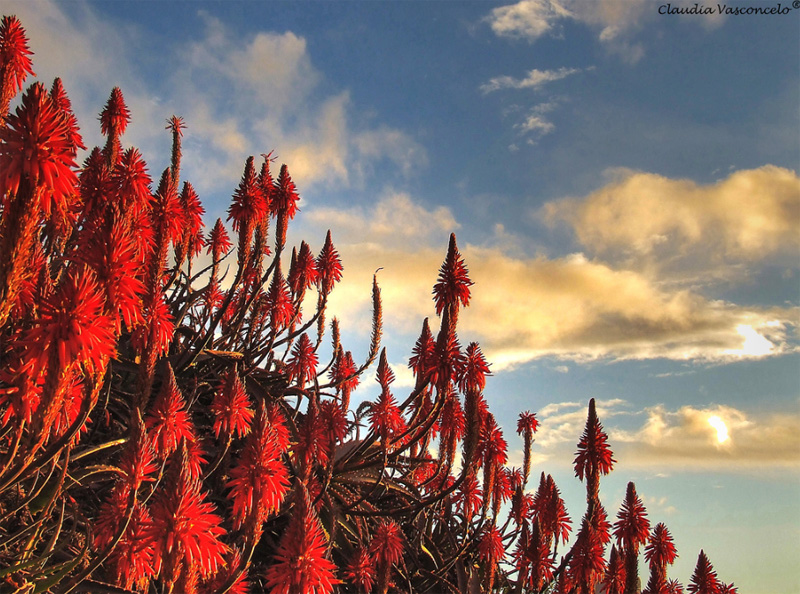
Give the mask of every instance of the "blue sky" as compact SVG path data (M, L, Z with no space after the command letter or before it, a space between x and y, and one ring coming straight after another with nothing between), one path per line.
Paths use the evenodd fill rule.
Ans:
M583 486L572 476L571 463L589 397L596 397L619 464L601 488L608 512L616 513L628 480L634 480L654 522L665 521L675 538L680 557L670 574L687 584L700 548L704 548L722 579L754 594L800 592L800 377L798 357L800 222L800 25L800 9L781 15L698 16L658 15L659 1L640 0L484 2L2 2L3 14L18 14L30 36L36 74L47 84L61 75L89 147L101 142L96 118L113 86L120 85L134 118L123 141L144 151L154 178L169 162L165 119L174 114L186 118L183 177L193 182L207 209L207 224L224 214L247 156L273 151L292 173L304 199L290 240L320 249L328 227L344 259L345 277L332 304L347 330L343 338L355 354L367 350L370 276L378 268L383 291L388 353L401 381L409 381L404 367L425 316L435 317L430 292L453 230L475 281L472 304L459 321L461 342L479 341L494 366L486 394L509 439L512 461L521 462L521 443L513 431L518 411L537 411L542 424L535 448L535 468L555 475L576 521L583 512ZM726 424L727 440L714 428L714 416ZM754 0L737 6L774 6Z

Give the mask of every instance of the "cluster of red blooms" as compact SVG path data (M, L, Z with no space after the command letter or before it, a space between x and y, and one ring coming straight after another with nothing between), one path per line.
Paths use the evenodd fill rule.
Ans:
M25 34L16 17L5 17L0 25L0 563L0 590L32 592L109 591L115 592L328 594L335 592L533 592L630 594L640 591L638 564L641 550L650 568L646 594L677 594L685 590L666 575L677 554L665 524L652 527L632 482L613 526L599 499L599 481L615 463L592 399L575 461L575 474L587 487L587 509L569 549L572 522L553 478L542 473L537 490L528 489L536 415L521 413L517 429L524 442L524 468L508 469L508 442L483 397L489 366L476 342L463 348L457 334L458 312L469 304L472 282L453 235L433 293L439 328L435 334L426 318L409 364L417 380L411 394L398 400L392 389L395 376L380 345L382 312L379 286L373 281L373 331L367 359L359 365L341 343L338 321L325 322L327 298L342 276L342 264L329 232L317 256L305 242L292 251L287 275L282 269L287 227L298 211L298 193L285 164L271 177L272 154L249 158L227 214L238 245L235 272L230 279L219 268L234 247L221 219L205 234L200 201L191 184L180 180L183 119L169 118L173 157L155 187L139 151L121 145L131 115L116 87L99 117L106 146L91 149L81 168L75 163L83 143L63 85L57 79L49 92L38 82L27 88L13 114L8 108L33 68ZM703 552L686 591L690 594L724 594L736 589L720 582ZM352 412L350 396L375 360L379 397ZM510 508L506 522L499 521L503 506ZM197 265L204 248L210 261Z

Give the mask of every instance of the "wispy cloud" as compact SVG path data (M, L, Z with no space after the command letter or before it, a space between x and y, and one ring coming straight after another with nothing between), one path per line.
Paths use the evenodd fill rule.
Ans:
M486 18L495 34L501 37L523 39L532 42L544 36L561 36L562 26L566 21L573 21L585 24L597 30L598 39L612 52L618 54L627 61L636 62L643 56L644 50L642 44L631 41L630 35L638 29L642 23L656 14L656 5L646 0L598 0L590 3L580 0L522 0L517 3L494 8Z
M563 79L575 74L581 72L581 69L563 67L556 70L542 70L534 69L529 71L525 77L521 78L516 78L506 75L492 78L486 83L481 85L480 89L484 94L504 89L538 89L551 82Z
M375 162L386 160L405 173L426 163L425 148L404 132L377 122L360 120L347 89L319 90L324 77L315 65L305 38L291 31L259 31L240 37L223 22L202 10L186 17L199 20L198 34L189 39L172 39L169 54L160 57L165 75L158 81L143 78L134 60L153 60L145 31L104 21L90 4L76 2L65 5L47 0L9 3L9 7L20 17L29 35L34 55L34 69L48 85L53 76L61 76L78 116L88 146L102 143L96 118L113 86L120 86L133 117L123 142L141 149L153 169L168 165L169 136L158 123L174 114L183 116L188 126L184 136L185 177L193 182L200 194L229 192L240 176L246 157L276 149L280 161L288 163L294 179L305 191L322 182L347 187L359 181Z

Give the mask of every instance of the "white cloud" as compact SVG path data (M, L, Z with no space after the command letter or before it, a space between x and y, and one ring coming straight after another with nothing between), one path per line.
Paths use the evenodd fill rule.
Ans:
M530 114L524 121L514 127L525 133L535 133L539 138L554 131L555 125L541 116L536 114Z
M542 70L534 69L528 72L526 76L520 79L505 75L493 78L487 83L483 84L480 88L482 92L487 93L503 89L538 89L548 83L566 78L574 74L581 73L580 69L563 67L556 70Z
M562 24L569 20L584 24L596 30L598 38L609 50L620 55L625 61L636 62L643 56L642 44L630 42L629 36L637 31L643 22L656 15L656 5L646 0L600 0L589 2L582 0L522 0L514 4L494 8L487 18L494 33L502 37L522 39L533 42L545 35L558 36L562 34Z

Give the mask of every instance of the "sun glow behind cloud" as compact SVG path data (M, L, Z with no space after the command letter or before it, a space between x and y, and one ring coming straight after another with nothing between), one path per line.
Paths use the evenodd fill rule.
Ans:
M713 415L708 418L708 422L711 426L716 432L716 437L717 441L721 444L725 443L729 440L729 436L728 429L724 421L717 415Z

